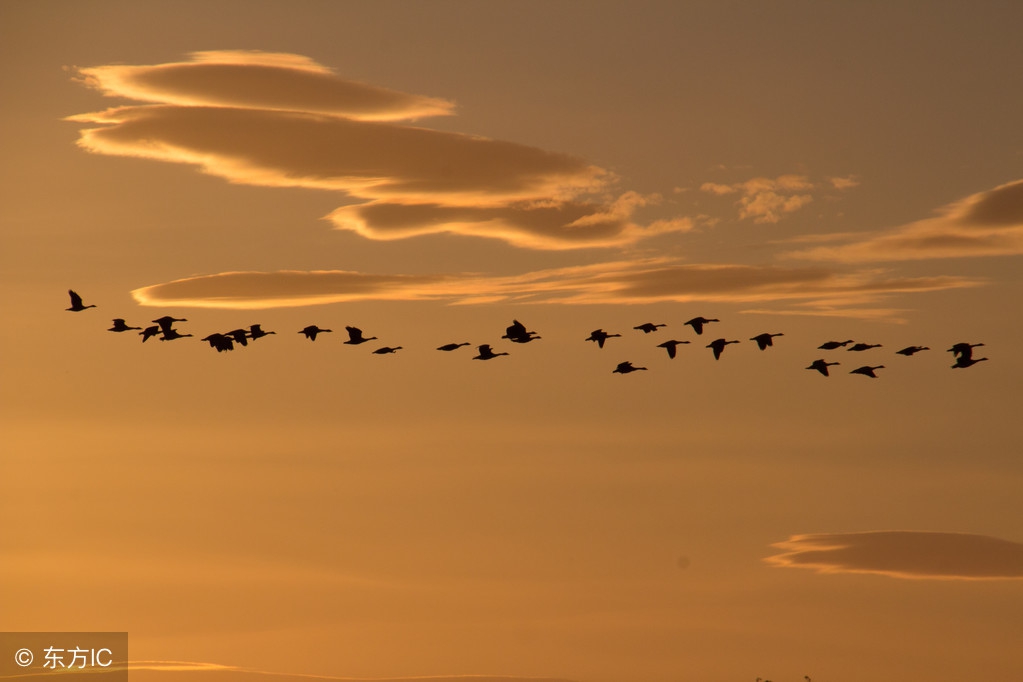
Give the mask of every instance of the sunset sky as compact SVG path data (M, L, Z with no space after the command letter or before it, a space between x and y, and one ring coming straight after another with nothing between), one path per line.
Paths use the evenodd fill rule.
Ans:
M801 682L1014 680L1023 677L1023 49L1023 4L1004 2L723 2L11 1L0 3L2 301L0 445L0 631L128 631L134 682L253 682L272 672L286 677L605 682ZM200 338L259 323L274 334L219 353ZM141 328L168 314L184 339L107 332L115 317ZM527 344L501 338L515 319L540 336ZM954 343L974 344L975 366L954 368ZM858 352L817 347L845 340L881 346ZM96 307L69 313L69 288ZM346 325L377 339L344 345ZM310 342L298 331L311 324L333 330ZM818 358L833 364L827 377L806 368ZM586 338L598 328L614 335L601 347ZM480 344L507 355L478 361ZM699 336L686 320L713 317ZM750 338L780 333L764 351ZM707 344L733 340L716 360ZM673 359L657 344L682 340ZM613 373L625 361L646 371Z

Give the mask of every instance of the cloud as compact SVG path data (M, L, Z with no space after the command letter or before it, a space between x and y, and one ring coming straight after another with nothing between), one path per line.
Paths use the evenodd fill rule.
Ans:
M789 174L771 178L759 177L739 183L725 184L708 182L701 185L700 190L718 196L741 194L736 204L739 208L739 219L751 219L756 223L778 223L784 214L793 213L811 202L813 198L809 191L818 187L805 176ZM844 189L856 185L851 179L829 178L830 185L836 189Z
M797 535L771 546L787 551L764 560L775 566L810 568L822 573L870 573L908 579L952 579L967 580L1023 578L1023 544L981 535L954 533L905 531L871 531L856 533L832 533Z
M849 243L836 246L818 247L786 253L789 258L850 263L894 261L963 257L998 256L1023 254L1023 180L1017 180L987 191L974 194L941 209L937 217L918 221L866 236L852 237Z
M338 229L351 230L369 239L390 240L437 233L449 233L498 239L525 248L559 249L621 246L664 233L692 230L693 219L676 217L644 224L633 219L634 211L660 197L610 190L618 182L613 173L573 156L505 141L396 123L400 119L450 113L454 105L444 100L402 93L342 79L329 69L302 55L235 51L193 53L192 61L140 66L111 65L77 69L82 82L108 95L146 102L72 116L67 120L94 125L81 131L78 146L93 153L139 157L198 166L203 172L237 183L266 186L310 188L337 191L362 202L339 207L327 217Z
M366 300L436 301L458 304L488 303L498 301L563 304L590 304L710 301L724 302L813 301L833 314L836 306L876 300L883 295L977 286L981 281L954 277L889 278L879 272L837 273L821 268L808 268L707 264L682 264L664 258L633 261L619 261L543 270L508 276L492 276L470 273L447 275L377 275L346 271L229 272L186 278L136 289L131 295L142 305L248 309L287 307Z

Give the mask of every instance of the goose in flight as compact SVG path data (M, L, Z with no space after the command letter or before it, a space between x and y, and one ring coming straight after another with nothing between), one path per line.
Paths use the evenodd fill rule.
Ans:
M403 348L401 347L389 347L385 346L377 349L372 352L380 355L387 354L391 354Z
M361 329L351 326L346 326L345 328L349 335L349 340L343 342L344 344L351 345L358 345L377 338L378 337L364 337Z
M219 352L230 351L234 349L233 340L228 336L221 333L213 333L201 339L201 340L209 343L210 347L215 349Z
M819 371L824 376L829 376L828 366L838 365L841 363L835 362L827 362L823 359L819 359L814 361L811 365L804 369Z
M688 341L670 340L657 345L657 347L665 348L670 359L675 359L677 352L677 345L691 343Z
M506 352L494 353L488 343L478 346L479 354L472 359L488 360L503 355L510 355Z
M927 350L931 350L927 347L919 346L909 346L895 352L908 357L914 355L915 353Z
M958 361L959 358L964 357L968 359L972 358L972 349L976 347L984 346L984 343L972 344L964 342L960 342L953 345L947 352L952 352Z
M165 316L151 321L159 326L161 331L165 336L174 333L172 326L174 322L184 322L188 320L184 318L176 318L169 316Z
M589 341L596 341L600 348L604 348L604 343L608 338L615 337L620 337L621 335L616 333L612 334L608 333L601 329L593 330L589 337L584 340Z
M716 360L719 359L726 345L739 343L739 340L727 340L723 338L719 338L707 345L706 347L712 349Z
M71 307L64 309L68 311L79 312L87 309L97 307L94 305L83 305L83 301L80 295L74 291L69 289L68 293L70 297Z
M876 344L856 343L855 345L845 350L848 351L863 351L883 346L880 344Z
M310 341L315 341L318 334L332 332L332 329L322 329L315 325L310 325L297 332L305 335Z
M138 334L142 337L142 343L146 342L150 338L160 334L160 327L157 325L153 325L146 328Z
M260 324L251 324L249 330L248 337L254 340L265 337L267 335L276 334L276 331L265 331L262 329Z
M516 343L527 343L533 340L541 338L535 331L528 331L522 323L517 320L513 320L513 324L506 328L506 334L501 337Z
M450 343L440 346L435 350L451 352L463 346L467 346L472 345L468 342L461 343Z
M171 328L162 331L162 335L160 340L163 341L174 340L187 337L192 337L194 334L182 334L175 329Z
M135 327L127 325L124 319L120 318L116 318L112 320L112 327L107 331L116 332L122 332L132 330L139 330L143 328L139 327Z
M248 333L247 330L239 328L225 333L224 335L232 339L234 343L236 343L242 346L247 346Z
M631 362L625 361L618 364L612 372L613 373L627 374L635 371L646 370L648 369L645 367L639 367L633 366Z
M648 322L642 324L638 326L633 327L633 329L642 331L646 334L648 334L656 331L658 328L668 326L665 324L656 324Z
M957 357L955 364L950 367L955 368L968 368L980 362L989 360L986 358L976 358L964 356Z
M749 339L756 342L760 350L764 350L768 347L773 346L773 337L785 335L782 333L763 333Z
M703 326L712 322L719 322L719 320L712 318L710 319L699 316L686 321L684 324L692 327L698 336L703 334Z
M853 342L853 340L841 341L843 342L836 341L832 341L826 342L818 347L818 349L833 350L838 348L843 347Z
M885 367L882 365L880 366L861 366L849 372L852 374L859 374L873 378L877 378L877 376L874 372L879 369L883 369Z

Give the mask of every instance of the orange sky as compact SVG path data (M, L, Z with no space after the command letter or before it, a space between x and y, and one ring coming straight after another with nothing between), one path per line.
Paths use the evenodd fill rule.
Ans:
M105 2L9 2L0 6L4 199L0 204L4 311L0 483L0 631L128 631L135 677L228 682L279 673L288 677L700 681L966 680L1019 678L1023 563L1019 256L1023 251L1023 151L1018 33L1023 9L1003 3L835 3ZM184 319L174 342L106 331L115 317L142 328L164 314ZM199 339L256 323L276 334L220 354ZM976 343L977 366L953 369L952 343ZM515 318L541 337L524 345L500 338ZM347 324L378 338L362 346L343 345ZM880 348L819 350L821 342L850 339ZM96 308L67 313L69 287ZM596 328L619 334L600 348L584 339ZM805 368L817 358L838 363L827 378ZM717 319L699 335L683 322L698 315ZM749 339L762 332L782 334L763 352ZM333 330L310 343L298 331L313 324ZM473 361L483 343L509 355ZM717 361L705 345L733 339ZM849 374L860 366L879 367L876 379ZM909 358L894 352L910 344L930 348ZM633 328L644 321L667 325L648 335ZM683 340L673 360L658 343ZM434 348L450 341L471 344L446 354ZM611 373L625 360L647 371Z

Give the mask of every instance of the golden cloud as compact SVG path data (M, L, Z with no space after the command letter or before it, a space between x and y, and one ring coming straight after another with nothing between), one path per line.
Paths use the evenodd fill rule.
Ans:
M700 188L703 192L721 196L739 193L741 197L736 201L740 219L752 218L755 223L778 223L784 214L793 213L813 201L813 196L805 192L815 189L817 185L805 176L788 174L773 178L759 177L733 184L703 183ZM829 182L834 189L844 189L855 186L855 181L847 178L830 178Z

